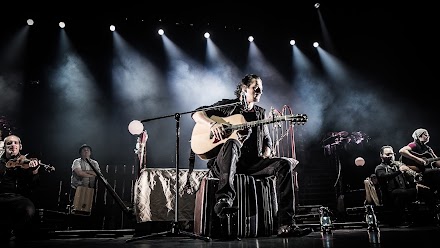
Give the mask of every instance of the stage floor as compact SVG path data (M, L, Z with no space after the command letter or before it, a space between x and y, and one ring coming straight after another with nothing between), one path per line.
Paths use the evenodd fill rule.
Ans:
M50 236L39 240L23 241L9 241L9 247L21 247L31 248L35 247L48 248L54 247L71 248L121 248L125 247L142 248L152 247L156 248L169 247L194 247L201 248L208 247L212 248L217 247L239 248L248 247L287 247L310 248L325 247L323 248L338 247L356 248L371 247L397 247L401 248L406 247L414 248L429 247L440 247L440 228L435 226L424 226L422 227L412 227L400 228L380 227L380 234L373 239L370 238L366 228L347 228L335 229L329 234L324 235L319 231L315 231L304 237L288 238L281 238L274 236L270 237L252 238L243 238L240 240L216 240L206 241L196 238L192 238L185 235L163 235L150 238L137 239L134 235L134 230L121 230L95 231L97 230L65 231L51 234ZM1 247L8 247L2 243Z

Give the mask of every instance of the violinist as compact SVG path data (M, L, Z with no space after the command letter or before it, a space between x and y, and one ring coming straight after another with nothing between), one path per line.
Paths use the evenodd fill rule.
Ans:
M0 128L0 157L3 155L4 151L4 144L2 131Z
M32 220L35 214L35 205L29 197L33 188L39 185L39 160L28 160L25 156L21 155L22 146L21 139L15 135L9 135L4 140L5 152L0 158L0 212L2 215L0 218L0 243L8 242L13 234L17 239L30 237ZM26 164L26 166L6 166L11 160L16 165Z

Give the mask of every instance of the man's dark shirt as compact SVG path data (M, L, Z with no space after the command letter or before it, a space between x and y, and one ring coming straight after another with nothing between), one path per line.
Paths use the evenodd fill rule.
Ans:
M395 163L397 162L394 162L390 164L392 165L388 165L384 163L379 164L375 169L375 173L378 179L380 186L381 184L382 191L386 192L390 192L396 189L404 189L408 187L409 187L409 183L405 175L398 168L398 164Z
M6 165L9 160L4 157L4 154L0 159L0 193L14 193L21 194L25 196L30 196L31 190L39 184L39 174L33 174L31 169L23 169L18 167L12 168L7 168Z

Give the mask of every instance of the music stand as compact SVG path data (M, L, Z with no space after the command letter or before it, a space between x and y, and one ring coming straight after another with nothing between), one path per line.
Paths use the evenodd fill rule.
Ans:
M180 121L181 115L191 113L213 109L221 108L229 106L236 106L242 103L239 101L233 103L215 106L203 108L200 108L196 110L179 113L176 113L172 115L168 115L149 119L141 120L141 122L146 122L159 119L174 117L176 121L176 157L175 166L176 172L175 195L175 212L174 219L172 223L171 230L166 231L137 237L132 237L124 242L131 242L139 240L152 238L162 236L181 236L195 238L200 239L206 241L211 241L211 238L199 235L186 231L180 230L179 225L179 217L178 213L179 207L178 201L179 195L179 187L180 153Z

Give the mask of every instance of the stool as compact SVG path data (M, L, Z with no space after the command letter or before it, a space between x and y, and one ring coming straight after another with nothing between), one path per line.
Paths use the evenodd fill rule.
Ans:
M231 214L228 220L222 220L215 214L213 209L215 204L215 193L218 187L218 178L204 178L196 195L194 217L194 232L199 235L215 238L247 237L270 236L275 233L276 221L276 214L278 209L274 178L265 178L257 179L251 176L236 173L234 183L236 191L236 197L232 206L238 208L237 213Z

